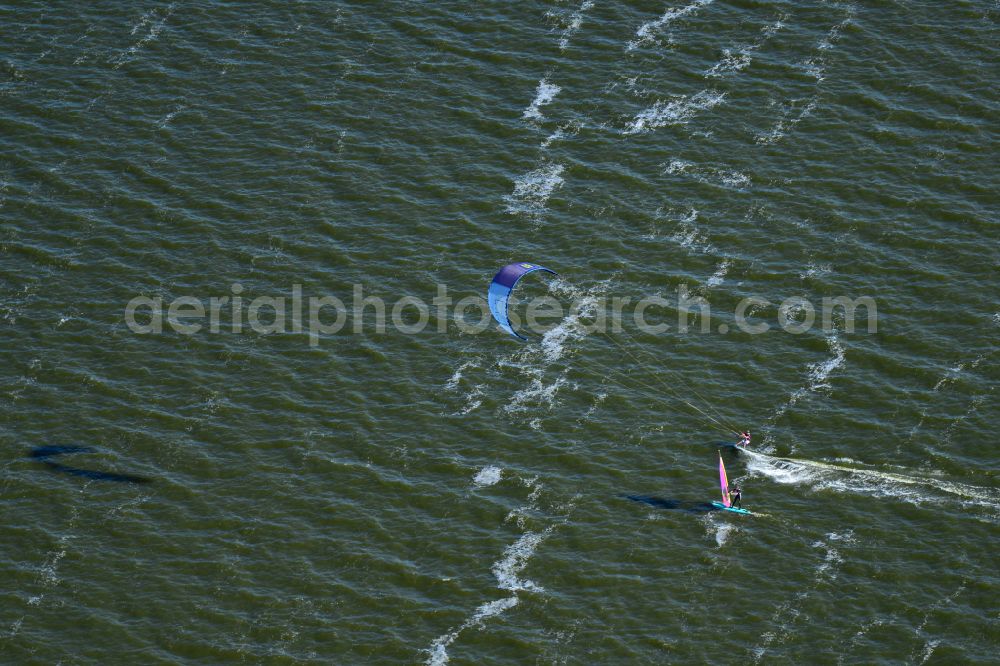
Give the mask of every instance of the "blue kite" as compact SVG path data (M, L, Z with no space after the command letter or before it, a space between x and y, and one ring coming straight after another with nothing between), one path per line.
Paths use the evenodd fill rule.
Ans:
M508 314L508 303L509 297L515 286L523 276L536 271L543 271L555 275L555 272L540 265L529 263L512 263L503 267L494 277L488 292L488 302L491 313L501 328L514 336L523 340L527 339L514 330L510 322Z

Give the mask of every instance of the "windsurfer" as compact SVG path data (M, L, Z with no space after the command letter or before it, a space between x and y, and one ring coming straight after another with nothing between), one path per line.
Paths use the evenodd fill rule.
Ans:
M749 430L740 432L740 440L737 445L746 448L750 446L751 436Z
M729 493L731 502L731 506L735 508L742 508L741 503L741 488L737 482L732 488Z

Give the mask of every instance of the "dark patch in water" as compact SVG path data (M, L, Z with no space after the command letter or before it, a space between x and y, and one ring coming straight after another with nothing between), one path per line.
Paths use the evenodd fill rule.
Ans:
M65 465L48 459L56 456L73 453L83 453L93 451L89 448L78 446L41 446L34 449L30 452L29 457L39 460L45 464L51 470L88 479L134 484L149 483L151 479L135 475L123 474L78 468Z
M85 452L90 452L92 449L86 447L76 446L41 446L34 449L30 452L30 457L42 459L49 457L68 453Z
M706 502L687 502L679 500L645 495L622 495L628 500L645 504L659 509L683 511L690 513L702 513L721 510L710 503Z

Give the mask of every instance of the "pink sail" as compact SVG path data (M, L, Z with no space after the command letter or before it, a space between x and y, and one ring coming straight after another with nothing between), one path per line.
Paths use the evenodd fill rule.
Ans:
M730 507L731 503L729 493L729 489L727 475L720 452L719 457L719 467L720 481L722 496L722 502L725 507Z

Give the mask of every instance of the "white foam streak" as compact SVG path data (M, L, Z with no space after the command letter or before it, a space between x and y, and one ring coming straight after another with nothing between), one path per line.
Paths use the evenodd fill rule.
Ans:
M872 629L881 626L885 623L883 619L876 619L862 625L859 630L855 633L850 642L847 650L838 655L837 665L844 664L846 658L859 644L862 638Z
M529 411L531 405L552 405L559 390L567 381L564 377L560 377L550 384L545 383L538 377L532 379L529 385L516 392L512 395L509 403L504 407L504 411L511 413Z
M668 102L658 102L651 107L637 114L633 120L623 131L626 135L636 134L668 125L677 125L686 123L701 111L708 110L718 105L725 99L727 94L710 90L703 90L691 96L683 95Z
M492 572L497 580L499 589L514 592L513 596L487 602L480 605L469 619L456 629L435 639L428 650L429 656L425 663L429 666L442 666L450 661L446 650L459 636L464 630L476 626L482 626L485 620L495 617L516 606L520 602L516 592L527 591L540 592L544 589L529 580L523 580L518 577L527 565L538 546L551 531L551 527L541 532L526 532L517 541L506 548L502 558L493 565Z
M785 135L804 119L809 116L816 107L817 103L817 99L814 95L796 115L793 111L785 111L770 131L758 134L756 138L756 143L762 145L771 145L776 143L782 139Z
M798 63L808 74L814 78L817 86L825 79L826 55L840 38L842 30L852 22L857 8L853 5L846 5L847 17L837 24L831 27L824 38L817 42L813 55ZM794 108L786 109L770 131L757 133L756 143L764 145L770 145L778 142L801 121L810 115L815 108L819 93L812 95L802 109L796 113Z
M827 380L832 372L843 364L846 354L844 349L835 335L832 335L828 340L829 348L835 355L826 361L810 366L809 376L810 380L809 390L814 391L820 388L829 387Z
M720 182L724 185L737 189L744 189L750 185L750 178L744 174L736 171L721 171L716 171L716 175L720 178Z
M779 407L769 420L774 421L785 413L801 399L810 393L825 388L831 388L827 380L834 370L841 366L846 358L846 353L834 332L828 339L828 344L833 355L830 359L810 365L808 369L808 384L794 392L786 403Z
M664 169L664 174L673 175L688 174L700 182L713 185L720 185L736 189L744 189L750 186L751 182L750 178L741 172L724 170L706 166L699 166L687 161L674 159Z
M937 391L943 386L956 380L966 368L976 369L985 359L994 354L996 350L981 354L970 362L961 362L949 369L935 385L931 391Z
M800 278L804 279L816 277L828 274L832 272L832 266L829 264L823 264L819 265L811 262L807 267L806 270L800 273Z
M673 175L676 174L680 174L684 173L694 166L693 163L682 160L672 160L666 168L665 167L664 173Z
M445 385L445 388L449 390L456 390L465 370L471 367L474 367L478 364L474 361L467 361L459 366L459 367Z
M706 282L706 286L709 288L713 288L723 283L725 277L731 265L731 261L725 258L718 266L715 272Z
M515 592L524 590L537 591L543 591L543 589L531 580L517 578L519 574L526 568L528 561L547 534L548 530L541 532L528 532L524 534L513 544L505 550L504 557L493 565L492 571L498 582L499 589Z
M555 190L562 186L564 180L561 175L564 170L564 165L552 163L538 168L523 175L515 180L513 192L505 197L507 204L507 212L511 214L522 213L532 215L537 215L544 211L547 201Z
M678 19L693 14L703 7L711 4L713 0L695 0L695 2L682 7L669 9L658 19L643 24L636 32L636 39L627 43L626 50L630 51L656 41L656 34Z
M543 486L536 477L525 479L521 479L522 483L531 488L526 503L511 510L505 518L505 522L514 522L520 529L524 530L526 525L527 520L533 512L537 510L537 502L543 490Z
M723 58L706 72L704 76L718 78L727 74L741 71L751 64L753 54L761 48L766 42L771 37L784 27L784 23L780 20L761 29L761 39L751 44L734 49L723 49Z
M447 647L451 645L464 630L476 626L481 626L485 620L499 615L505 611L517 605L519 601L515 595L485 603L479 606L471 617L457 629L438 638L431 644L430 655L426 663L429 666L442 666L448 663L450 659L447 653Z
M840 554L829 542L818 541L813 544L813 547L825 549L826 553L823 561L819 563L814 572L815 576L820 577L825 577L832 581L836 578L836 567L843 563L843 558ZM846 536L835 533L828 533L827 538L834 541L845 540L852 543L852 540L850 531Z
M179 106L175 109L164 116L161 120L157 122L157 126L162 129L166 127L177 115L187 109L189 107L183 106Z
M540 145L541 148L546 149L555 141L562 139L564 136L564 132L562 128L557 128L554 132L547 137L543 141Z
M569 47L571 37L581 28L583 21L585 12L593 8L594 4L593 0L585 0L575 12L571 15L559 41L560 50L564 51Z
M830 28L826 35L818 41L815 47L816 55L808 58L799 64L819 83L824 80L826 67L825 52L831 50L839 39L844 28L852 22L856 10L853 5L847 5L847 18Z
M464 407L455 414L461 416L467 414L481 406L484 394L482 385L472 387L465 395L466 401ZM464 362L456 369L445 385L445 390L456 392L460 390L460 386L465 371L471 368L478 367L478 359Z
M837 578L837 567L843 562L843 558L828 541L842 541L846 543L854 543L853 533L849 531L845 534L829 533L826 541L817 541L812 546L826 550L824 558L819 562L814 570L813 582L810 587L797 593L789 600L780 604L771 618L771 623L776 629L762 633L759 644L749 650L755 664L759 663L772 645L779 645L786 641L794 632L794 625L802 614L799 606L824 582L832 583Z
M492 486L499 482L502 477L502 469L496 466L484 466L475 476L472 483L479 488Z
M463 416L473 411L482 405L482 401L483 393L481 387L476 387L466 395L466 404L456 415Z
M935 639L933 640L929 640L926 644L919 663L920 665L924 664L929 660L937 646L940 644L940 640Z
M856 9L851 4L848 8L848 17L839 23L831 27L826 36L817 43L817 49L822 50L828 50L833 48L837 41L841 38L841 34L844 28L852 22Z
M691 209L688 215L680 220L676 231L671 238L680 245L691 250L706 253L713 253L717 250L695 224L698 217L698 210Z
M601 404L605 401L609 394L605 393L597 393L592 404L582 418L586 419L593 415L600 408Z
M749 50L738 51L735 53L728 49L723 49L723 58L704 74L707 77L720 77L727 73L738 72L743 70L751 63L751 59Z
M544 334L541 344L547 362L552 363L558 360L563 355L566 343L584 337L586 332L581 324L581 317L591 317L595 315L598 307L598 301L595 294L591 292L584 295L576 304L575 309L557 326Z
M525 119L538 120L544 119L540 107L550 104L561 90L559 86L550 83L544 78L539 81L534 99L521 116Z
M924 630L933 612L952 604L957 597L965 590L966 584L964 581L954 592L930 607L924 617L921 623L916 629L916 633L919 637L924 635ZM919 665L927 662L934 651L941 641L940 639L927 639L924 644L920 657ZM911 659L915 663L917 663L914 655Z
M546 149L550 147L552 143L570 137L575 136L579 131L580 125L573 123L568 123L559 127L542 141L540 145L541 149Z
M568 368L564 368L555 380L548 383L544 381L547 368L563 359L570 344L585 337L588 332L580 319L595 316L598 303L598 290L604 287L603 283L586 292L580 293L569 290L569 295L573 296L574 306L570 313L556 326L543 334L540 344L524 348L515 356L515 361L501 361L500 365L516 368L528 377L528 384L513 394L503 409L507 413L525 412L536 406L552 406L560 389L569 383L567 377ZM556 291L567 286L564 282L555 281L549 285L551 290ZM534 429L540 429L540 423L536 420L531 424Z
M110 63L114 64L114 70L119 68L134 57L137 53L149 43L156 40L174 10L174 4L170 4L162 17L158 17L156 9L143 15L138 23L131 29L131 34L134 35L145 26L149 26L148 33L127 49L109 59Z
M722 523L716 528L715 536L717 547L721 549L728 540L731 534L735 529L734 525L730 523Z

